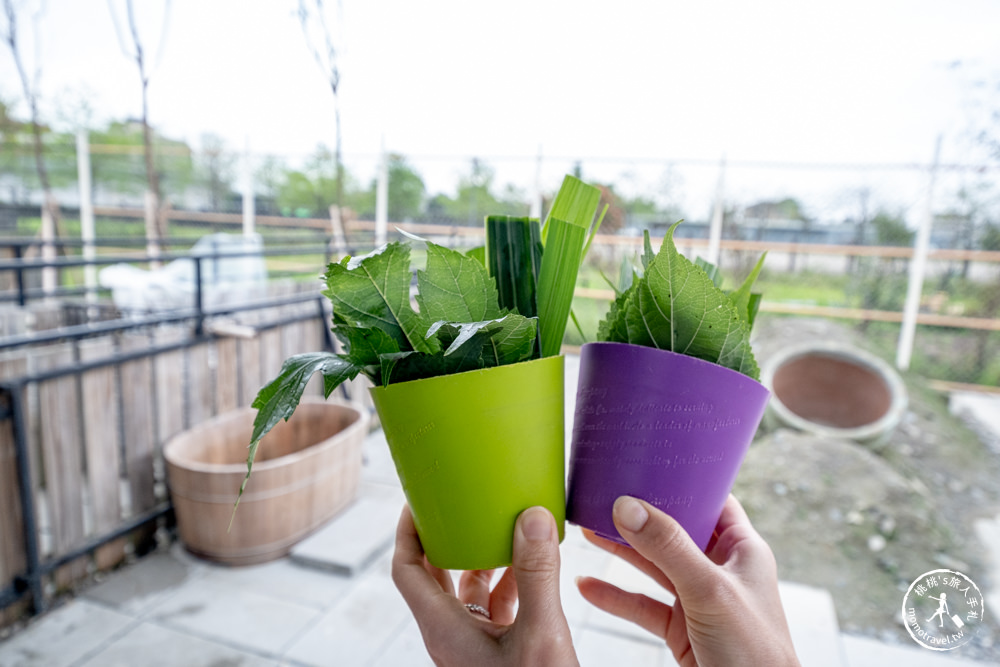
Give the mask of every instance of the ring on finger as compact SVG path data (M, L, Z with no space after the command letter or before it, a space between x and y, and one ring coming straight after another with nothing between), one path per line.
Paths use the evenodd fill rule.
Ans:
M489 610L482 606L478 604L469 603L464 605L470 612L484 616L487 620L491 620L491 615Z

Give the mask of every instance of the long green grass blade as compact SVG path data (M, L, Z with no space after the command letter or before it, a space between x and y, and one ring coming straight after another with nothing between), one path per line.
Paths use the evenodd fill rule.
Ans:
M547 224L549 230L538 283L538 310L541 353L543 357L559 354L567 323L587 233L587 228L550 217Z
M607 203L590 231L587 241L582 254L584 258L585 258L591 246L593 241L599 230L605 216L609 208Z
M594 186L587 184L567 173L553 203L542 229L542 242L547 245L550 231L550 222L555 219L561 220L582 227L589 233L600 201L600 190Z

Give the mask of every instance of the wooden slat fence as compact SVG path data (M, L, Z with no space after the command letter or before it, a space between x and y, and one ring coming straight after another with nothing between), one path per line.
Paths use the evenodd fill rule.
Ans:
M38 515L40 559L51 561L77 550L100 536L113 535L126 521L162 506L168 498L161 448L170 437L217 414L249 404L263 382L275 375L287 355L326 348L324 328L328 326L316 304L305 303L259 314L265 320L289 320L277 327L258 321L260 331L249 337L209 335L196 339L183 327L161 327L142 333L128 333L0 355L0 384L20 393L31 469L31 493ZM26 574L27 560L13 421L5 392L0 392L0 590ZM95 571L111 568L152 543L155 526L105 544L92 553L64 565L46 579L47 595L58 595ZM25 611L24 600L0 611L0 628ZM117 354L138 353L138 358L87 368ZM35 380L31 377L52 369L70 369L57 377ZM156 352L155 348L176 343L178 349ZM321 386L315 382L308 391L318 393Z

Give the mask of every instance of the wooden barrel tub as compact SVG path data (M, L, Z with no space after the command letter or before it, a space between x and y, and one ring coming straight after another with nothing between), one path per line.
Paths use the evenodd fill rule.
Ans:
M231 529L227 531L239 488L246 473L246 457L256 410L245 408L220 415L172 438L163 448L180 539L187 549L198 556L233 565L247 565L272 560L286 555L292 546L328 521L354 499L359 485L364 440L368 432L369 415L363 407L348 403L304 398L289 422L280 422L261 442L255 460L252 475L238 507Z

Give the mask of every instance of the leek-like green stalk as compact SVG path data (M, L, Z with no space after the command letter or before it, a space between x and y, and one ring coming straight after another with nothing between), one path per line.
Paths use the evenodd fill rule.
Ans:
M588 230L584 227L550 217L547 223L549 231L539 277L538 294L539 332L541 346L541 355L545 357L559 354L571 307L576 284L576 279L582 259L582 253Z
M535 317L537 313L536 293L542 258L542 247L540 239L539 220L530 218L506 216L487 216L486 221L486 247L485 254L487 271L496 283L500 308L514 311L526 317Z
M594 225L594 218L600 199L600 190L568 174L564 179L542 230L542 237L545 249L543 254L537 294L540 347L542 357L559 354L570 314L579 268L589 243L599 226L600 220Z

